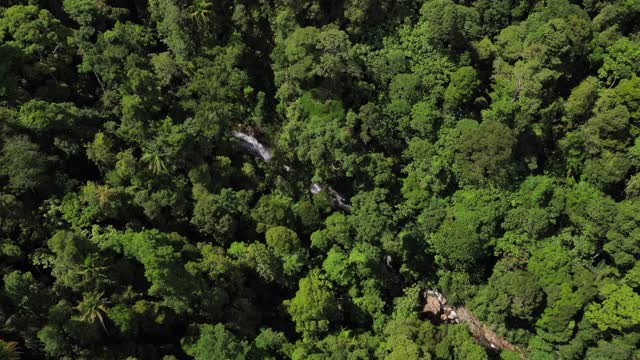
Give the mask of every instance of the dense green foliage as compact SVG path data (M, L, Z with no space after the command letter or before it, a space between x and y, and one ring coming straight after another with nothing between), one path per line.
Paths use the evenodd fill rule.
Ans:
M490 359L639 359L640 342L640 0L134 0L6 0L0 2L0 328L0 358L69 359ZM421 315L422 289L438 289L454 304L467 306L486 326L523 351L519 354L482 347L463 324L436 325ZM253 134L273 151L273 159L265 163L234 135L238 130ZM335 203L340 192L352 207ZM324 191L310 191L311 184L320 184Z

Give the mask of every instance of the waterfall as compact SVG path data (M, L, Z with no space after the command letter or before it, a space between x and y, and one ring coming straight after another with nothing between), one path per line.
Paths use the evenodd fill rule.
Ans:
M234 130L233 135L237 138L241 140L241 145L245 148L251 152L260 156L265 162L269 162L273 157L272 152L261 143L255 137L245 133L238 131Z
M341 209L351 212L352 208L347 202L345 198L339 193L329 186L328 185L327 190L331 196L338 206L338 207L343 208Z
M325 190L329 193L332 199L338 207L350 212L352 208L343 196L335 190L329 186L323 185L317 183L313 183L310 188L311 194L317 194Z
M240 140L241 146L250 152L259 156L263 161L268 162L274 157L271 151L261 143L260 143L256 137L234 129L233 136ZM323 185L316 183L312 183L310 189L311 193L315 195L323 191L327 191L334 202L339 208L350 212L352 208L343 196L328 185ZM288 172L292 169L288 165L284 165L284 169Z
M310 188L311 193L315 195L323 191L323 190L322 186L316 183L313 183Z

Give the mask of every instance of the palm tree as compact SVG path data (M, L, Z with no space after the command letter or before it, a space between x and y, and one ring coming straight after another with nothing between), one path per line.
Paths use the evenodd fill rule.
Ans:
M141 158L141 162L142 161L148 164L148 168L154 173L157 174L168 171L166 166L164 158L166 154L156 149L147 149Z
M85 321L90 323L94 323L97 319L101 324L106 333L109 334L107 329L104 323L104 315L107 310L106 306L107 302L103 297L103 292L93 292L89 293L85 293L83 300L74 308L79 311L81 315L80 320Z
M19 360L19 354L17 350L17 343L15 342L8 342L1 340L0 341L0 359L5 360Z
M108 281L108 277L106 274L109 268L103 265L105 260L91 256L87 256L84 261L83 265L79 267L78 273L84 278L83 283L93 283L97 287L103 284Z
M208 0L196 0L190 8L190 16L195 19L196 23L200 26L203 26L208 21L208 17L211 12L212 3Z
M97 199L100 206L103 207L106 205L110 204L114 193L108 185L96 185L95 188L95 194Z

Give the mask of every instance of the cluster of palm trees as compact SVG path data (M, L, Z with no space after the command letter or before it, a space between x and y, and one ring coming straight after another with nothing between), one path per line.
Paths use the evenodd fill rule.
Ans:
M106 299L103 292L94 291L94 292L85 293L82 300L74 309L79 311L79 320L93 324L99 322L106 333L109 334L105 322L108 301ZM13 341L5 341L0 338L0 360L20 360L20 353L18 350L18 343Z

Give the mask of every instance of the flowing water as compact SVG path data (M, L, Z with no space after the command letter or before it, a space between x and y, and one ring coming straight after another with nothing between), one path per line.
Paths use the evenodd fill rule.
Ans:
M323 191L323 187L319 184L315 183L313 183L310 188L311 193L315 195Z
M265 162L269 162L273 157L272 152L257 140L254 136L238 131L233 131L233 135L241 141L241 145L246 149L255 154L261 157Z
M351 212L352 208L343 196L332 188L328 186L327 185L327 190L330 195L339 208L343 208L341 209Z
M474 337L482 344L493 349L506 349L517 352L523 360L524 356L522 351L497 335L492 330L485 326L467 309L463 306L454 307L446 305L447 301L441 294L435 291L427 290L424 295L426 300L431 299L425 307L425 312L433 312L433 315L440 316L443 321L450 323L467 323ZM252 153L259 156L263 161L268 162L273 158L273 153L253 136L239 131L234 131L233 135L240 140L242 146ZM310 187L310 192L315 195L325 191L329 194L336 206L342 209L350 212L352 208L347 201L342 195L326 184L312 183ZM292 169L284 164L284 169L288 172ZM390 265L390 256L387 260L387 264Z
M263 161L268 162L273 158L273 154L270 149L264 146L255 136L236 130L233 131L233 136L240 140L241 146L250 152L260 157ZM310 188L311 194L317 194L323 191L327 191L336 205L340 208L347 211L351 211L352 207L348 203L344 196L343 196L328 185L313 183ZM291 169L288 165L283 166L288 173Z
M351 212L352 208L348 203L346 199L339 193L335 190L329 186L316 183L313 183L310 188L311 194L317 194L323 191L327 191L330 195L332 199L337 206L342 209Z

